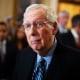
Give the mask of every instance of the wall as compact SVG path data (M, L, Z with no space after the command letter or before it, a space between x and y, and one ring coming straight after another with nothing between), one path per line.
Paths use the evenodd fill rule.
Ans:
M0 0L0 21L5 20L5 17L8 16L13 16L14 3L15 0Z
M59 0L41 0L41 3L48 5L49 7L56 11L57 11L58 1Z

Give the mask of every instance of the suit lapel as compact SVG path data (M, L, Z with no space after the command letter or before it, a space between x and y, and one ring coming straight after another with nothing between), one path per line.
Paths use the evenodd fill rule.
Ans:
M75 40L70 30L67 34L68 35L67 39L68 37L68 43L75 47L76 47Z
M24 71L24 73L23 76L25 76L23 77L24 78L23 80L30 80L32 74L32 71L33 71L34 65L35 64L35 60L36 60L36 54L34 52L32 52L32 50L28 50L27 52L26 51L24 56L24 61L23 61L24 62L23 65L22 65L23 67L22 67ZM29 55L26 54L28 53ZM26 61L26 62L25 61ZM25 66L25 67L24 67Z
M46 75L45 80L51 80L49 79L56 80L60 80L58 79L62 76L60 76L61 74L61 70L62 72L63 65L60 64L64 64L64 59L63 61L64 56L63 58L64 55L60 55L64 53L62 52L61 51L61 47L62 49L61 45L59 48L59 43L55 50L53 54L53 56L50 66L49 64L49 68Z
M11 54L11 49L9 49L13 46L10 46L10 44L8 40L6 40L6 46L5 44L6 49L5 56L5 60L7 60L7 59Z

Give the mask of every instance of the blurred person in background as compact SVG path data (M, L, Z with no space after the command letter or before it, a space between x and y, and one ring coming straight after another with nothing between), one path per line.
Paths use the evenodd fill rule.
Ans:
M11 16L7 16L5 20L7 25L8 31L8 39L11 40L12 40L12 38L14 34L15 28L14 30L13 23L13 18Z
M28 44L26 40L26 37L24 32L24 28L21 24L17 26L15 30L14 38L13 38L15 46L16 46L18 51L20 51L24 48L27 48Z
M68 32L67 28L67 24L69 19L69 12L65 10L61 11L58 13L58 34L60 34L67 33Z
M17 50L15 48L14 44L10 41L8 39L8 30L7 26L5 22L1 21L0 24L0 80L9 79L11 76L14 69L15 62Z
M72 25L72 27L68 32L68 33L63 34L59 36L59 38L60 42L61 42L65 45L70 46L68 47L72 47L80 50L80 14L76 14L78 15L73 16L71 21Z

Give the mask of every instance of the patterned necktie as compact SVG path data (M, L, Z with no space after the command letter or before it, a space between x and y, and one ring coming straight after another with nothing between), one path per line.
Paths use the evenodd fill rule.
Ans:
M32 80L43 80L44 76L45 76L46 68L46 61L42 58L41 58L37 66L37 68L35 68L32 76Z

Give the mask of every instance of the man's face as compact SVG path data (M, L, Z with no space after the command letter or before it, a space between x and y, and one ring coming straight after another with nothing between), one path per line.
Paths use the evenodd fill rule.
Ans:
M7 29L4 25L0 25L0 41L4 41L2 40L6 39L7 35Z
M46 14L43 9L35 9L33 10L32 10L27 13L26 14L24 18L24 22L23 22L25 26L24 25L26 35L27 37L28 42L31 48L36 52L41 53L41 55L44 55L46 51L47 54L48 49L52 46L53 42L54 39L53 39L56 32L55 33L53 25L51 25L47 22L46 18ZM27 28L26 26L27 24Z
M59 23L64 27L66 27L67 24L69 19L69 15L68 14L64 14L58 18Z

